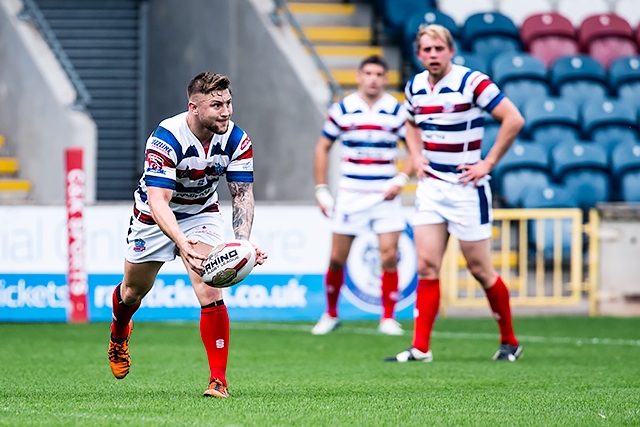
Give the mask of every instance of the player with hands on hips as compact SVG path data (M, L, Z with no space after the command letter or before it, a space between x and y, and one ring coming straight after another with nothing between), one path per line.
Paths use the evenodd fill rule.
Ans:
M486 75L451 62L454 53L453 38L447 29L439 25L422 24L416 36L417 55L426 70L411 78L405 87L406 105L409 115L406 126L406 141L419 181L416 192L416 208L412 223L418 259L418 281L414 314L414 333L411 347L384 360L396 362L417 361L431 361L430 337L440 304L440 284L439 275L449 235L455 236L460 242L460 248L470 271L483 288L500 330L500 347L492 359L514 361L521 357L522 351L513 329L509 291L492 265L491 249L492 221L492 196L488 181L490 172L510 147L524 123L522 116L513 104ZM485 110L501 123L495 143L484 159L480 156Z
M409 179L412 168L411 162L405 162L403 171L399 173L396 163L398 156L397 142L404 137L405 108L394 97L385 91L388 67L384 59L378 56L371 56L362 61L357 72L358 90L330 107L320 137L316 146L314 159L315 197L318 205L324 215L332 219L332 239L330 260L325 279L327 309L312 330L312 334L323 335L336 329L340 323L337 310L338 299L344 279L344 269L353 241L358 234L371 230L378 235L382 271L381 286L382 315L378 329L382 334L401 335L403 331L401 325L393 318L398 292L398 243L400 234L406 226L399 195ZM335 201L330 191L327 182L330 150L337 139L341 144L340 178Z
M223 242L223 219L219 210L217 189L220 178L225 175L231 197L233 231L236 239L249 241L254 215L253 176L253 159L252 142L244 131L230 120L233 111L230 83L228 77L204 71L194 77L187 86L188 110L161 122L146 142L144 170L134 197L133 213L128 231L123 281L115 288L112 298L113 309L108 358L115 378L122 379L129 373L131 362L128 345L133 325L131 318L140 306L142 298L150 291L163 264L173 260L177 254L184 264L200 306L200 335L206 351L210 374L206 396L228 398L226 374L229 338L229 318L221 289L207 286L202 279L203 262L211 249ZM256 246L256 264L264 264L268 254Z

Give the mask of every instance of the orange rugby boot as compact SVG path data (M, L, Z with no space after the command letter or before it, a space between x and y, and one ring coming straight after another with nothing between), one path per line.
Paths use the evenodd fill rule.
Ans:
M128 334L125 340L121 342L114 342L111 338L109 343L108 356L111 369L114 376L118 379L124 378L129 372L131 362L128 345L129 340L133 326L133 322L130 320Z
M215 379L210 382L208 389L204 392L203 396L210 397L224 398L228 398L229 396L227 388L220 379Z

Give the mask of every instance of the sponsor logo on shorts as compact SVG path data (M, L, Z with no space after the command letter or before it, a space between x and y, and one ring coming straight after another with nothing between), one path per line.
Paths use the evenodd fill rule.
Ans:
M146 248L146 244L145 240L141 239L135 239L134 241L134 245L133 250L136 252L143 252Z
M381 301L381 280L382 272L377 234L370 232L357 236L353 243L349 258L345 267L345 286L341 289L346 299L361 310L372 313L381 313L382 306ZM413 241L413 231L408 224L400 237L398 252L398 279L399 279L396 311L404 309L415 301L415 292L417 285L417 258Z

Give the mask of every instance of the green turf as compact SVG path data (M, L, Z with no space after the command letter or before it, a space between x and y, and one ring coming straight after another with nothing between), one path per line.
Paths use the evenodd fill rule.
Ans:
M417 426L640 426L640 319L566 317L516 318L516 328L525 349L523 358L515 363L490 361L497 347L497 327L492 319L438 319L432 341L434 363L382 363L382 359L409 346L411 337L391 337L376 335L374 322L347 322L338 332L320 337L309 334L311 323L233 323L228 372L231 398L224 400L201 397L209 377L197 323L137 323L131 341L132 371L123 381L112 378L106 357L108 324L0 324L0 425L19 426L77 425L82 426ZM410 331L411 322L403 322Z

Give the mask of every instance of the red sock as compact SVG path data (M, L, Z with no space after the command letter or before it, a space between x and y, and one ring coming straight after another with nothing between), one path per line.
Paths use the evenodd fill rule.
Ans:
M439 309L440 299L440 283L439 279L419 279L416 294L414 328L413 347L423 352L429 351L430 335Z
M214 379L220 379L226 387L226 370L228 358L228 347L230 331L230 327L227 306L223 304L201 309L200 326L200 333L207 355L208 363L210 371L210 382Z
M510 298L509 291L500 277L498 277L494 285L490 288L486 290L486 295L495 318L499 326L501 343L507 343L514 346L518 345L513 329L512 319L510 305Z
M344 278L343 269L341 268L338 270L328 270L326 275L325 282L325 287L327 298L327 313L333 317L337 317L337 305L341 287L343 283Z
M383 310L383 319L392 318L394 317L394 311L396 302L398 298L398 275L397 271L390 272L383 269L381 291L381 299Z
M115 340L122 340L126 339L129 333L129 324L132 317L139 307L140 307L141 301L131 306L126 305L122 300L120 290L121 284L118 284L114 290L112 297L112 313L111 334L111 338Z

